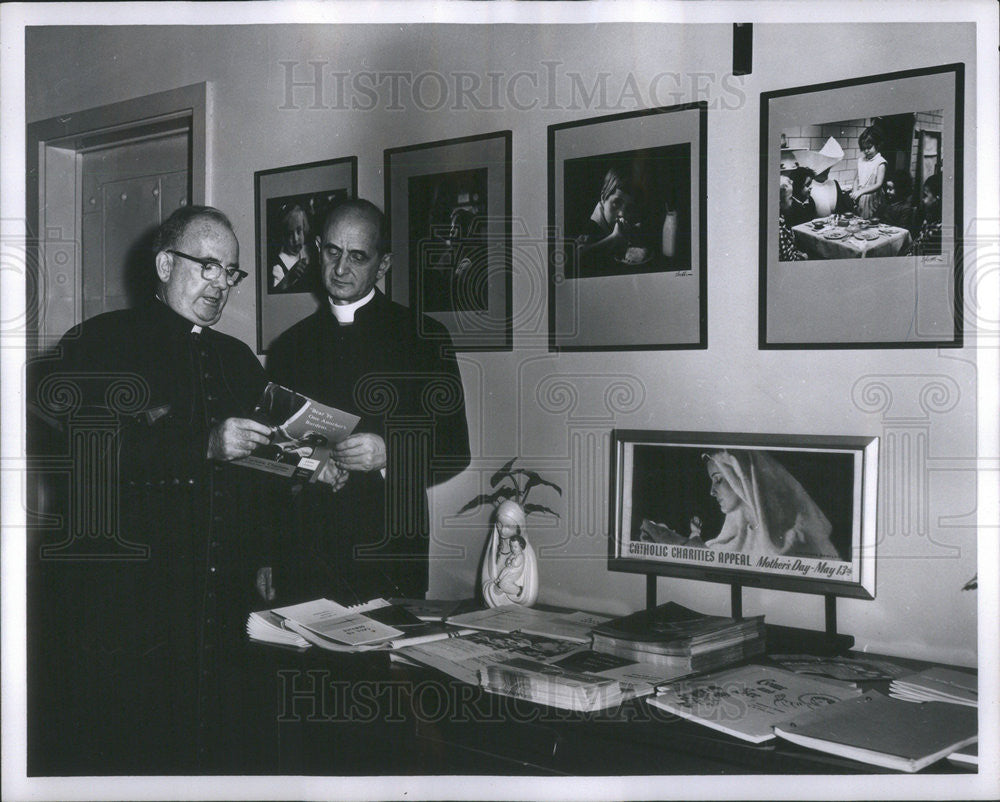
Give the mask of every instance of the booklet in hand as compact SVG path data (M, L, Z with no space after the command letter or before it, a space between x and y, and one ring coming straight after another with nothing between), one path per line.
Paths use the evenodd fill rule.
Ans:
M360 418L344 411L324 405L271 381L266 387L251 416L254 420L272 427L274 431L268 444L258 446L249 456L232 461L237 464L300 481L313 482L328 460L333 447L352 433Z

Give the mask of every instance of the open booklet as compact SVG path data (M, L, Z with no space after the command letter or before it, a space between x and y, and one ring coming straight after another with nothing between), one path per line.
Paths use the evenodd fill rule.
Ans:
M274 428L270 443L258 447L249 455L232 463L301 481L313 481L328 461L333 447L352 433L360 417L320 403L271 381L266 387L251 416L254 420Z
M264 642L301 648L311 645L335 652L356 652L376 649L389 650L456 636L472 630L457 630L439 622L423 622L404 608L379 598L362 604L346 607L327 599L319 599L295 605L251 613L247 622L247 632L252 639Z

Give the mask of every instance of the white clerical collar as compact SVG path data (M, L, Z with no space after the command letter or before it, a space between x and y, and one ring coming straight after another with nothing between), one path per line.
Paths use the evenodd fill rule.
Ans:
M154 294L154 298L165 307L175 314L177 314L165 301L159 294ZM197 324L193 324L190 333L200 335L203 329L203 327Z
M333 314L340 324L346 324L353 323L356 311L371 301L375 295L374 287L366 296L359 300L345 305L336 305L331 298L329 301L330 307Z

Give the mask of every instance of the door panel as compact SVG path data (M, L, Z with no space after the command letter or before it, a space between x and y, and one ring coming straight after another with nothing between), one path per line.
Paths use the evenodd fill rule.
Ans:
M184 132L137 142L127 143L82 154L82 310L84 320L101 312L133 306L151 293L154 286L151 246L153 234L164 218L189 200L189 135Z

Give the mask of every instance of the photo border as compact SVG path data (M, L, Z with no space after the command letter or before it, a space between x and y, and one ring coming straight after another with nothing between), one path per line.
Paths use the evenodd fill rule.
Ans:
M786 591L867 599L875 599L878 510L878 482L879 438L874 436L752 434L713 432L612 429L611 436L609 483L608 571L675 577ZM622 556L623 534L621 520L626 500L623 493L631 481L631 469L624 465L625 446L643 444L667 446L777 450L850 451L859 457L860 466L854 473L854 494L860 505L857 555L851 558L859 563L859 575L855 581L837 581L767 573L762 571L731 569Z
M548 340L550 352L683 350L707 349L707 204L708 104L706 100L548 125ZM561 287L568 283L560 272L566 262L564 248L569 246L565 233L565 221L557 219L556 170L569 158L587 154L566 155L557 141L558 134L575 129L608 126L613 136L615 127L619 129L617 145L607 147L607 153L620 153L630 149L630 143L625 140L625 123L641 118L648 125L668 126L684 114L694 115L693 126L698 133L688 140L662 141L661 145L690 143L692 170L690 185L691 256L692 263L687 271L677 271L675 275L691 274L697 285L697 339L671 340L668 334L656 331L644 341L595 342L587 340L586 324L580 306L580 287L570 301L575 309L572 330L569 334L558 331L557 298ZM626 304L608 303L602 306L602 323L606 329L622 332L630 332L629 322L634 323L633 310ZM623 277L641 286L653 283L661 273ZM573 282L605 282L618 277L573 279ZM641 289L636 289L636 296L644 295Z
M759 165L759 223L758 347L762 350L909 348L961 348L964 344L963 230L965 143L964 139L965 107L965 63L958 62L938 66L906 70L764 92L760 94ZM777 247L770 223L772 217L777 220L768 200L769 189L773 182L776 187L780 170L780 145L775 149L769 139L770 105L773 100L875 84L890 84L894 81L944 74L954 72L954 111L953 140L950 148L953 176L953 224L943 229L942 254L934 259L949 258L953 273L950 285L953 322L951 337L905 340L855 340L812 341L804 338L794 341L773 341L768 339L768 273L772 263L777 264ZM919 260L925 257L887 257L893 259L914 259L914 271L919 270ZM882 91L890 95L894 88L888 85Z
M267 268L267 230L266 209L267 201L272 198L338 189L348 189L348 199L357 199L358 175L358 160L356 155L262 170L254 173L256 292L256 318L257 354L264 355L268 353L267 345L288 328L316 310L319 296L315 293L269 294L263 284Z
M411 286L419 286L419 259L410 254L408 205L409 197L408 179L412 177L485 167L487 171L488 210L484 245L488 250L488 309L484 312L423 312L425 316L441 323L447 328L456 351L513 351L512 285L512 130L502 130L493 132L389 148L384 151L384 191L386 220L395 265L385 276L386 295L395 302L409 307L411 303ZM405 279L396 271L406 269ZM471 160L463 151L473 151ZM496 247L497 238L502 246Z

